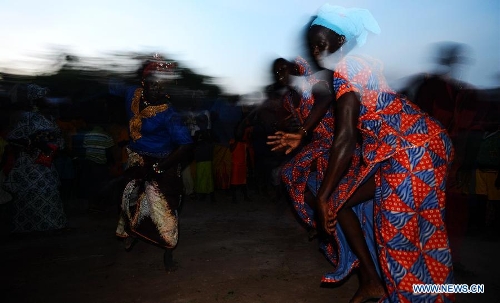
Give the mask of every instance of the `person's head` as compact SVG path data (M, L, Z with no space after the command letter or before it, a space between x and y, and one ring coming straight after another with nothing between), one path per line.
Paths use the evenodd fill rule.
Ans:
M163 101L168 97L168 91L171 86L175 84L176 79L178 79L177 64L171 61L167 61L159 55L154 55L152 59L147 61L142 72L142 84L144 91L144 96L148 102L157 103Z
M47 95L48 95L50 91L48 88L40 86L36 84L29 84L26 88L26 104L28 108L40 110L42 111L48 109L57 107L55 103L51 102L47 99Z
M317 25L312 25L308 32L308 43L311 55L319 66L323 68L331 68L328 63L327 58L333 54L338 54L337 58L339 58L345 54L343 51L338 52L346 42L346 39L344 35L341 35L334 31L323 26Z
M473 64L475 60L471 56L472 52L469 46L463 43L448 41L443 41L435 44L433 46L436 53L434 57L436 68L435 74L451 77L461 81L467 66Z
M360 46L365 43L369 31L377 34L381 31L377 22L368 10L355 8L346 8L325 4L320 9L317 16L312 22L307 34L307 42L312 56L320 67L332 70L341 58L356 46Z
M169 88L172 85L170 81L168 81L154 77L148 77L143 80L144 96L146 100L153 103L157 103L163 101L168 98L168 94Z
M281 87L288 86L291 74L295 76L299 75L299 70L297 65L283 58L279 58L274 61L273 66L272 72L277 85Z

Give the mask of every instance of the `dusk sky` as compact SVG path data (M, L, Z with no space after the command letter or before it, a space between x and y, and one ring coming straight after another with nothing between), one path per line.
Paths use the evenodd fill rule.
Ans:
M45 70L54 63L47 60L54 51L63 49L78 56L93 57L124 51L159 52L177 60L201 73L216 77L219 84L227 91L233 93L247 93L257 90L270 82L270 65L273 59L278 57L293 58L302 52L303 43L300 34L309 19L325 1L313 0L211 0L156 1L152 0L67 1L53 0L44 1L0 0L0 71L31 73ZM355 0L327 2L331 4L369 9L382 28L381 35L369 37L367 44L358 50L383 61L388 80L403 78L419 72L428 71L432 68L433 45L438 42L449 41L463 43L469 46L473 64L465 67L462 79L478 87L500 87L500 0L381 0L377 1Z

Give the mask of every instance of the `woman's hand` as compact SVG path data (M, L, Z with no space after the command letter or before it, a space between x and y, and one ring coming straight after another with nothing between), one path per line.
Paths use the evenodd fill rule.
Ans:
M336 221L336 217L332 210L330 208L327 202L323 200L317 199L316 204L316 208L318 224L318 227L324 230L327 235L333 236L334 231L335 229Z
M268 136L269 141L266 143L273 146L271 151L279 150L285 148L285 154L289 154L291 152L299 146L303 138L303 134L299 133L295 134L291 133L286 133L282 131L278 131L272 136Z

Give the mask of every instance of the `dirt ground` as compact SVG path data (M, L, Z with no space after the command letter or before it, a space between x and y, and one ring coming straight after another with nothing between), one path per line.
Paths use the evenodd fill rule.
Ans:
M271 197L253 194L251 202L231 203L230 197L225 192L217 192L217 204L186 199L180 215L180 242L174 253L178 266L176 271L168 273L163 269L162 249L140 241L129 253L125 251L122 244L114 235L117 217L117 211L95 213L86 211L86 205L79 205L73 202L68 216L70 229L62 233L45 235L9 236L4 233L0 253L1 302L64 302L154 303L158 302L181 303L240 302L347 302L357 288L357 279L354 275L341 285L322 285L320 281L322 274L332 268L319 250L316 240L309 241L307 232L296 220L291 209L285 202L277 203ZM478 236L465 239L463 252L464 264L473 273L456 275L456 283L485 283L485 294L463 294L457 296L457 302L500 302L500 280L497 276L500 271L498 256L500 241L485 240Z

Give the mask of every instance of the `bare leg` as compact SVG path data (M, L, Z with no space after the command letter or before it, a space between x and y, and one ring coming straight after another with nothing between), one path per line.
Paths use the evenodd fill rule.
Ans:
M337 214L337 220L341 227L346 237L348 243L353 252L358 258L360 262L359 273L359 288L350 302L354 303L382 297L385 292L383 283L378 274L374 263L372 259L358 219L352 208L360 203L373 198L375 190L375 181L373 176L357 189L351 197Z

